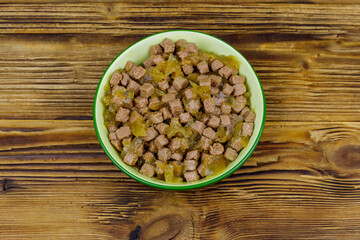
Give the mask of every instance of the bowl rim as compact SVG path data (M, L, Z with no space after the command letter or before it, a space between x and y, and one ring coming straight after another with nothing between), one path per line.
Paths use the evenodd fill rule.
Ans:
M117 55L114 59L108 66L104 72L98 83L94 97L93 106L93 121L96 134L99 142L102 148L106 154L115 165L127 175L132 178L148 186L153 187L160 189L171 190L187 190L199 188L211 185L218 182L232 174L242 166L251 155L255 149L259 142L262 135L265 123L266 117L266 102L263 88L256 72L252 66L246 58L234 47L223 40L219 38L209 34L198 31L192 30L187 30L177 29L175 30L171 30L159 32L148 36L137 41L126 48ZM154 182L143 179L135 175L128 171L124 168L114 159L105 146L100 136L99 130L97 126L96 113L96 102L97 98L100 88L100 86L108 70L117 59L125 52L130 48L140 42L151 37L161 34L171 32L189 32L206 35L206 36L214 38L220 41L229 46L238 53L248 62L251 69L255 75L261 90L261 94L263 103L263 116L260 128L259 133L250 149L246 155L235 166L212 179L202 182L196 184L188 185L166 185L158 184Z

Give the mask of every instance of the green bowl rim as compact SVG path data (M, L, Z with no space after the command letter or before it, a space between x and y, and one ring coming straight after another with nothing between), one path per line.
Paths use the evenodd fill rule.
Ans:
M97 137L104 151L114 164L126 174L130 177L146 185L157 188L161 189L172 190L186 190L198 188L210 185L216 183L232 174L233 173L242 166L251 155L258 144L262 134L264 128L266 116L266 104L264 92L260 81L257 74L252 66L244 56L236 49L232 46L226 42L214 36L199 31L189 30L184 30L179 29L173 30L165 31L153 34L146 37L134 43L125 49L120 53L117 56L108 66L104 72L99 82L95 93L93 107L93 121ZM176 31L193 32L203 34L221 41L232 48L242 56L249 64L251 68L255 75L260 87L262 95L263 101L263 117L259 133L253 145L249 151L238 164L233 167L227 171L210 180L202 182L197 184L187 185L163 185L143 179L129 172L120 165L111 155L106 148L100 137L99 131L97 127L96 114L96 101L100 86L103 80L105 75L112 64L128 49L139 42L156 35Z

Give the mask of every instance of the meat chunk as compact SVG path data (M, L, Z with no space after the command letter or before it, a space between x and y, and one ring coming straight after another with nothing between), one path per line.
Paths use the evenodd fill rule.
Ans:
M191 100L188 105L189 111L190 113L194 115L195 114L198 112L201 107L201 104L200 99L195 99L197 100Z
M232 161L233 161L237 158L238 154L236 151L237 150L235 150L230 147L228 147L225 151L224 156L227 160Z
M118 139L121 140L128 137L132 136L132 134L129 126L123 126L116 130L116 134Z
M245 78L244 76L234 75L230 77L229 81L232 85L244 83L245 82Z
M176 138L172 138L170 142L169 147L170 148L172 152L176 152L180 147L182 142L180 138L174 137Z
M173 53L175 49L175 43L169 39L167 38L165 38L160 44L164 50L164 53Z
M146 163L153 162L155 158L152 152L149 151L145 153L142 157Z
M215 87L220 87L222 82L222 78L220 76L216 75L210 75L211 83L212 86Z
M176 98L176 94L172 93L168 93L168 94L163 95L161 101L162 99L162 102L166 103L172 100L175 100Z
M200 179L200 177L197 172L196 170L192 171L188 171L184 173L184 176L187 182L189 182L196 181Z
M242 135L246 137L251 136L253 132L254 123L250 123L246 122L242 124L244 125L243 126Z
M127 61L125 66L125 70L126 72L130 72L133 68L139 66L137 64L131 61Z
M151 97L149 101L149 105L148 105L151 110L160 110L162 108L163 104L159 99L158 97Z
M183 157L180 153L176 152L171 155L171 159L173 159L177 161L181 161L183 158Z
M193 72L194 70L193 66L188 64L184 64L183 66L182 64L182 71L187 75Z
M141 86L140 84L133 80L130 80L127 86L127 90L130 91L132 91L136 96L139 92L139 90Z
M152 55L151 57L154 64L157 65L162 62L166 61L162 55Z
M182 60L184 60L189 54L189 53L183 50L181 50L177 52L177 56Z
M165 147L166 148L163 148L159 149L158 154L158 159L162 161L166 161L170 159L172 154L170 149Z
M140 114L145 115L150 112L150 109L146 106L144 107L138 109L138 110Z
M203 150L205 151L209 150L210 147L213 143L214 142L210 139L204 136L203 135L200 139L200 142Z
M138 156L136 154L128 152L125 156L123 160L123 162L125 162L127 164L131 166L135 165L138 160Z
M227 115L231 113L231 105L227 103L223 103L222 105L221 103L221 113Z
M211 128L209 127L205 129L204 128L203 135L204 136L214 141L216 138L216 132Z
M196 170L197 164L198 163L194 160L185 160L184 163L184 170L187 171L192 171Z
M140 92L140 96L144 97L142 98L147 98L151 96L154 92L155 89L153 85L149 83L145 83L139 88Z
M198 52L198 47L193 43L186 43L185 46L185 51L189 53L196 54L197 56Z
M208 122L207 123L208 126L213 128L217 128L219 126L220 122L220 118L216 116L211 116Z
M155 129L154 127L149 127L146 131L146 135L147 136L143 137L144 141L150 141L157 137L159 134Z
M208 73L209 71L208 63L207 62L203 60L203 61L200 62L196 65L200 73L203 74Z
M116 139L114 140L110 140L111 143L115 148L116 149L119 151L122 151L122 144L120 140Z
M241 137L237 137L237 138L231 140L229 146L236 150L237 152L241 150L243 147Z
M170 111L167 107L164 107L160 109L161 114L162 112L163 118L164 120L171 119L172 117L172 115Z
M228 96L233 92L234 88L234 87L226 83L226 85L225 83L222 90L223 94Z
M170 94L175 94L175 95L179 92L172 86L166 91Z
M182 123L187 123L191 121L192 120L192 116L187 112L183 113L182 112L179 116L181 124Z
M199 75L197 79L199 81L199 85L202 86L209 86L210 88L211 84L211 80L208 75Z
M143 63L144 67L147 69L151 67L153 64L154 66L153 60L151 55L150 57L146 59Z
M148 103L148 99L141 96L139 96L134 99L134 100L136 107L141 108L146 107Z
M244 94L246 92L246 88L245 84L241 83L242 84L236 84L232 87L234 88L233 94L234 96L238 96Z
M194 93L193 88L189 88L187 89L183 92L184 94L185 99L188 100L193 99L194 97Z
M200 120L202 122L205 124L208 122L210 117L208 117L210 116L206 114L202 114Z
M192 151L188 151L186 155L186 159L189 160L198 160L200 156L200 154L199 150L190 150Z
M125 108L120 107L116 114L116 121L120 122L124 122L123 123L128 121L129 120L130 110L129 110Z
M214 102L215 106L221 106L225 101L226 100L222 97L214 97L213 100L214 98Z
M125 87L126 87L131 79L128 74L124 73L122 73L122 77L121 84L122 85Z
M169 81L165 80L158 82L158 87L159 89L164 91L170 87L169 85Z
M232 107L233 111L237 113L241 112L241 111L245 106L247 100L246 99L244 96L240 96L238 97L237 97L235 101L236 101L236 105L235 103Z
M155 169L151 164L147 163L146 163L141 167L140 172L141 173L146 176L149 177L153 177L155 173Z
M236 74L234 70L231 68L227 66L223 66L225 67L220 68L219 72L218 70L219 75L226 79L228 79L232 74Z
M183 107L181 101L178 99L174 99L176 100L172 100L168 102L170 109L173 115L175 115L179 113L183 112Z
M205 177L205 172L206 168L204 163L201 163L197 168L197 170L201 177Z
M137 80L139 80L145 76L146 72L146 70L141 66L137 66L132 68L129 74L130 74L130 76Z
M191 129L195 131L201 135L203 132L205 128L205 124L200 121L196 121L192 124Z
M151 118L150 118L152 122L152 123L157 124L163 122L163 116L161 112L159 111L155 111L157 112L152 112L151 114Z
M160 123L156 125L155 128L160 134L165 135L167 134L169 127L169 125L165 123Z
M248 111L247 114L246 113L244 120L245 118L245 122L252 122L252 124L255 120L255 113L251 111Z
M221 109L219 107L215 107L214 114L214 115L219 116L221 113Z
M151 141L149 145L149 151L153 153L157 153L157 148L154 141Z
M245 117L248 112L251 111L248 107L245 107L241 110L240 115L244 117Z
M220 143L214 143L210 148L210 154L215 155L221 155L224 151L224 146Z
M155 163L156 166L155 171L158 176L160 175L160 176L164 174L164 168L166 163L162 162L164 161L156 160Z
M222 62L217 59L213 60L211 63L211 67L212 71L216 71L223 67L224 65Z
M174 80L172 86L174 86L174 88L178 91L180 91L185 88L188 84L188 80L180 76L176 76Z
M205 112L210 113L214 113L215 109L215 105L214 100L213 98L208 98L203 101Z
M112 75L111 79L110 80L110 84L111 86L118 85L122 79L123 78L122 74L118 71L115 71Z
M216 95L219 94L220 90L218 87L211 87L211 93L212 95Z
M158 44L154 45L152 45L149 50L149 54L151 55L162 54L163 52L163 51L162 47Z
M118 140L116 134L116 132L115 131L117 130L113 131L109 132L109 135L108 136L110 140Z
M220 115L221 125L222 125L226 127L231 125L231 121L229 115Z
M166 135L159 135L159 136L155 138L154 142L156 147L158 148L156 149L160 149L169 143L168 139L164 136Z
M180 48L186 44L186 40L184 39L180 39L175 42L175 46L178 48Z

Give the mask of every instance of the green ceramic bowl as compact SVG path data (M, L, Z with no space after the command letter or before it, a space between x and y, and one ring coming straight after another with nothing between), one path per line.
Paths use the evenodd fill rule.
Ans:
M177 30L159 33L149 36L130 46L117 56L105 71L98 85L94 99L93 112L93 116L96 133L100 143L105 152L115 165L132 178L149 186L165 189L182 190L197 188L206 186L217 182L233 173L236 170L249 158L258 143L262 133L265 121L266 110L264 93L258 78L254 70L246 59L234 48L225 42L215 37L199 32L183 30ZM250 139L248 146L242 150L236 160L230 163L225 171L219 175L206 177L194 182L174 183L170 183L145 176L126 164L120 159L119 154L111 144L108 138L108 131L104 124L103 111L104 113L104 106L102 100L105 94L105 88L109 83L110 78L113 72L120 68L124 68L125 64L128 60L135 62L139 64L149 57L148 50L150 46L161 42L166 37L174 41L180 39L184 39L197 45L200 49L220 55L234 55L241 63L239 72L246 77L247 86L251 93L251 108L256 112L256 117L253 134Z

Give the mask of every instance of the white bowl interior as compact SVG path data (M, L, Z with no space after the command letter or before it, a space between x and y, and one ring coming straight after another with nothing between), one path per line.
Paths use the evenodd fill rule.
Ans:
M242 150L236 160L229 164L226 170L223 174L233 168L247 156L255 142L261 131L264 118L264 99L261 86L254 71L248 61L232 47L221 40L206 34L190 31L171 31L157 34L146 38L136 43L125 50L114 60L105 72L102 80L98 88L98 92L95 101L95 110L96 126L98 130L99 137L113 159L123 168L140 179L155 183L161 186L173 186L177 185L181 186L198 184L218 177L222 175L212 176L207 177L195 182L175 184L162 181L153 178L149 178L141 174L131 167L127 165L121 160L117 151L111 144L108 138L108 131L104 124L103 111L104 113L104 106L101 100L105 94L105 86L109 84L110 77L116 69L123 68L128 60L135 62L139 64L149 56L148 50L151 45L160 43L166 37L174 41L182 39L195 43L201 50L212 52L218 55L234 55L241 63L239 71L241 75L246 76L246 84L251 93L251 108L256 112L256 117L253 134L250 139L248 146Z

